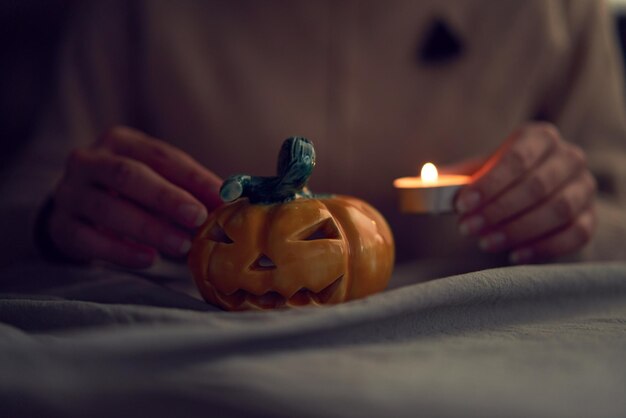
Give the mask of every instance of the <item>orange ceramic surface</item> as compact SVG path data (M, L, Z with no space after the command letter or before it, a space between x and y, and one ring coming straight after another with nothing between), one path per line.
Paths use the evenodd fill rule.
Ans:
M394 245L391 232L385 220L379 212L363 201L348 196L329 196L325 197L301 198L281 203L252 204L245 197L226 204L213 212L195 237L190 253L188 263L201 295L209 302L228 310L265 309L337 303L366 296L385 289L392 271L394 260Z

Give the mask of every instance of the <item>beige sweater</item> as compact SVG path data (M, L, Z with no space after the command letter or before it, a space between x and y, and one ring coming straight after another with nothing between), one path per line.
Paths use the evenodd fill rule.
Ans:
M58 96L39 135L25 154L26 170L17 168L5 195L24 202L41 201L62 166L63 158L72 146L89 144L100 131L113 124L128 124L179 146L222 177L238 172L272 175L280 142L290 135L304 135L315 142L319 160L310 186L314 191L344 193L365 199L381 210L389 220L398 243L398 259L454 258L455 265L473 268L499 262L479 255L475 241L459 237L454 216L408 216L398 214L392 179L415 174L425 161L447 164L472 157L489 155L519 124L538 118L555 122L566 139L581 145L589 154L591 163L611 196L600 205L601 232L587 250L587 258L626 258L623 242L626 235L626 128L621 71L608 12L598 0L506 0L306 1L226 1L156 0L131 2L126 0L79 4L65 49ZM419 52L435 19L440 19L463 44L462 52L443 63L420 61Z

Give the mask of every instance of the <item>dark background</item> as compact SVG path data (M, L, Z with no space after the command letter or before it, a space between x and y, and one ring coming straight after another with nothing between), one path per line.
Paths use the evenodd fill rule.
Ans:
M42 110L51 93L55 78L56 58L61 38L70 10L71 0L0 0L0 175L13 154L26 142L35 129Z
M35 130L44 105L51 95L55 77L56 59L61 38L73 4L73 0L0 0L0 175L13 154L25 143ZM615 8L616 27L623 52L626 44L626 8Z

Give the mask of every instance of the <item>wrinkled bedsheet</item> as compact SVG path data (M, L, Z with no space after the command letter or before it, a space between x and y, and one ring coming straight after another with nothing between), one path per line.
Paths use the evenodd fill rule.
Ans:
M88 269L35 262L6 268L0 275L0 416L108 417L115 416L182 416L343 417L464 416L487 417L579 417L626 416L626 263L576 264L506 267L412 283L412 266L398 269L390 290L365 299L330 307L256 313L229 313L216 310L198 299L187 276L143 275L104 268Z

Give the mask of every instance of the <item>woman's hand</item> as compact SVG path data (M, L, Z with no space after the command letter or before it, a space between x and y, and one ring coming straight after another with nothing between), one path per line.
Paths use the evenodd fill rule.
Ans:
M531 123L516 131L473 177L471 184L462 190L456 198L456 208L461 216L459 226L461 233L479 237L479 246L486 252L508 252L512 263L524 263L544 260L568 254L577 251L589 241L595 229L595 220L593 207L596 183L586 164L585 154L580 148L563 140L555 127L545 123Z
M129 128L117 127L110 130L91 148L74 150L68 158L65 173L54 194L54 208L48 224L49 237L60 252L73 259L89 261L97 259L132 268L148 267L155 262L158 252L179 258L186 254L191 244L190 229L201 225L207 217L207 212L220 204L218 192L222 180L186 154L170 145Z

